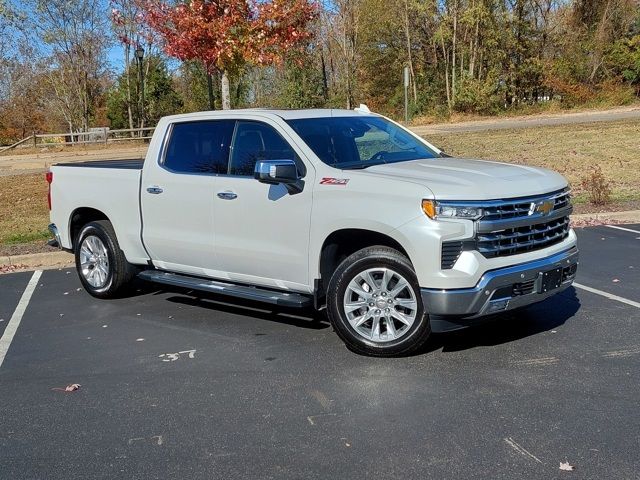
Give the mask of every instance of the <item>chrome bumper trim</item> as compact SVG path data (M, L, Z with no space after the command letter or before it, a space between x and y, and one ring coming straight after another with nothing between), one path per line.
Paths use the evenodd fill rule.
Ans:
M462 317L470 319L514 309L540 301L569 287L575 277L575 273L568 278L563 280L559 287L539 293L543 273L558 268L571 267L578 264L579 255L576 246L568 250L555 255L534 261L486 272L475 287L464 289L434 289L424 288L420 290L424 306L429 315ZM535 281L536 287L532 293L515 296L500 296L494 299L494 295L501 289L529 281ZM491 309L491 304L506 300L504 307L499 310Z
M58 230L55 224L51 223L53 224L49 224L48 229L49 231L53 236L55 240L55 243L52 241L49 242L49 245L57 248L62 249L62 245L60 235Z

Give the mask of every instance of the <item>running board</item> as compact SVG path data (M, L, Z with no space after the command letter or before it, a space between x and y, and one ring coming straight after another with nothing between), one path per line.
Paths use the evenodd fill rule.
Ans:
M208 292L216 293L233 297L241 298L283 306L290 307L306 307L312 305L312 300L310 296L306 296L298 293L289 293L261 288L234 284L211 280L185 275L154 270L146 270L139 273L138 277L144 280L179 287Z

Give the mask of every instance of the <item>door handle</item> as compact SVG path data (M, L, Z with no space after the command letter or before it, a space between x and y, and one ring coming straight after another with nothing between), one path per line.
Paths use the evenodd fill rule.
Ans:
M161 187L157 186L153 185L155 186L150 186L146 188L147 192L151 194L159 194L163 193L163 189Z
M237 198L237 194L233 192L229 191L226 191L222 192L218 192L217 195L220 199L228 200L232 200Z

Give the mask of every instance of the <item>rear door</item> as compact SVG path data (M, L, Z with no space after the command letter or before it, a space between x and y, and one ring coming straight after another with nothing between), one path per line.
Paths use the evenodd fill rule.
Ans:
M227 170L230 144L235 122L231 120L203 120L175 123L170 126L158 159L154 164L144 166L141 190L141 201L143 221L142 235L145 246L151 257L155 266L165 269L194 274L215 276L214 234L215 230L214 206L216 175Z
M308 265L309 238L313 188L315 172L310 164L305 166L295 145L284 129L277 125L254 120L237 120L231 149L228 175L219 175L216 187L215 210L217 267L226 273L230 280L279 288L305 291L309 289ZM267 159L291 159L297 162L299 173L305 181L303 192L291 195L284 185L269 185L258 182L253 176L256 161Z

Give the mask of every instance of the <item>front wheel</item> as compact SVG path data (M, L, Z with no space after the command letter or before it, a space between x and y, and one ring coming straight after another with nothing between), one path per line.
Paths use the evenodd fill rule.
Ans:
M102 220L89 223L82 228L77 237L75 244L75 259L77 271L82 284L87 292L98 298L109 298L116 297L124 291L136 273L135 267L128 262L119 246L114 229L109 221Z
M375 356L389 356L408 355L418 350L427 340L431 332L429 319L424 310L418 282L412 266L408 259L398 251L388 247L377 246L363 249L346 258L338 267L331 278L327 294L329 318L336 332L351 350L357 353Z

